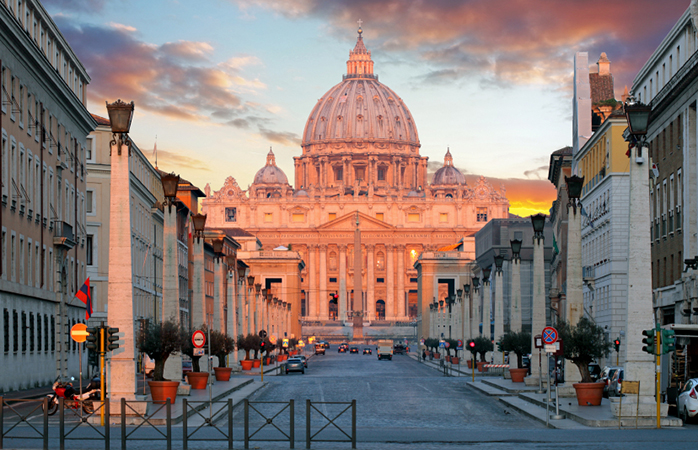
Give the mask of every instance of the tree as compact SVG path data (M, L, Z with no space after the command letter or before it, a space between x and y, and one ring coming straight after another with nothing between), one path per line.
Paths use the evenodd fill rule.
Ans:
M450 357L450 351L453 350L455 354L456 357L457 355L457 351L458 341L454 339L446 339L445 340L449 345L448 349L447 347L446 349L447 353Z
M475 345L475 350L477 354L480 354L480 361L485 363L486 359L486 353L491 352L494 348L492 341L488 338L482 337L484 336L480 336L474 339Z
M231 354L235 348L235 340L226 333L216 330L211 330L211 353L218 357L219 365L218 367L226 367L225 360L227 355Z
M531 354L531 334L525 331L514 332L513 330L501 336L501 344L503 352L512 352L516 354L517 358L517 368L523 368L523 355Z
M558 329L560 337L563 341L563 346L564 358L573 362L579 370L583 383L589 383L593 382L588 367L591 362L606 357L610 354L612 347L612 343L606 340L604 329L586 317L582 317L579 321L576 326L572 326L568 323L563 321L558 325Z
M238 336L237 342L237 346L239 350L241 350L245 351L245 360L249 360L250 358L250 351L253 350L251 343L248 339L250 335L245 336L241 334L241 335Z
M261 349L261 344L262 340L260 336L256 334L248 334L246 338L250 346L250 350L254 350L254 359L258 359L259 353Z
M153 381L166 381L163 375L166 361L172 353L180 352L186 336L182 331L177 320L172 318L164 322L158 323L152 322L148 324L144 331L138 335L137 346L140 352L145 353L155 362Z

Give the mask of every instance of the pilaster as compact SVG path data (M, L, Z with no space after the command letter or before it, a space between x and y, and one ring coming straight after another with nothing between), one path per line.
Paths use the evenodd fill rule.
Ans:
M386 264L387 286L386 313L386 320L396 320L395 284L395 270L394 266L395 244L388 244L386 247Z
M376 317L375 296L374 288L375 290L375 266L374 259L375 245L371 244L367 244L366 248L367 254L367 301L368 319L373 321Z
M575 327L584 314L583 309L584 305L583 294L582 254L581 245L581 209L574 205L568 205L567 270L565 312L565 320ZM575 364L568 360L565 360L565 384L570 385L581 381L581 375Z

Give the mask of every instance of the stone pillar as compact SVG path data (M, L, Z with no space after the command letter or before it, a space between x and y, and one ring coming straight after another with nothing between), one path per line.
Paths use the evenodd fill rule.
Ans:
M397 298L397 319L402 321L407 320L407 317L405 305L405 269L404 265L405 253L405 246L400 244L397 248Z
M319 308L319 319L325 321L329 319L329 295L327 287L327 245L323 244L319 246L320 273L319 275L320 279L319 300L318 298Z
M471 332L471 338L475 338L480 336L479 326L481 315L481 290L485 288L482 286L475 290L474 289L472 300Z
M521 307L521 262L520 258L516 258L511 261L512 272L511 283L510 326L511 331L518 332L522 330ZM510 358L510 368L518 368L518 361L516 357Z
M120 331L120 348L110 354L110 367L108 383L111 402L117 403L120 398L135 399L136 389L136 352L134 338L134 313L132 269L132 246L130 206L130 176L129 163L130 149L128 145L121 145L121 138L111 146L111 175L109 233L109 266L107 323L111 327L117 327ZM60 339L59 344L62 349L64 339Z
M254 287L254 283L250 283L248 282L246 300L247 312L246 310L247 318L247 329L248 333L255 334L255 325L254 306L255 296Z
M495 343L502 338L504 333L503 312L503 272L495 270L495 285L494 308L494 319L495 323L494 336L493 336ZM494 364L503 364L503 353L498 352L495 344L494 355Z
M483 279L483 286L482 321L482 336L487 338L491 338L491 289L490 280L484 281Z
M231 337L237 341L238 336L237 327L235 287L235 278L236 280L235 272L232 267L228 267L227 299L227 332ZM235 346L232 361L229 361L229 367L234 367L238 365L238 351L237 346Z
M171 319L187 330L190 324L180 323L179 277L177 226L177 218L176 205L173 205L164 207L163 252L163 277L162 292L163 304L161 321ZM182 380L182 373L181 354L177 353L171 355L166 361L163 373L164 378L168 380L177 381Z
M533 237L533 287L532 322L532 343L531 347L532 351L531 362L531 375L526 378L526 385L538 385L540 379L539 362L540 349L535 348L535 336L541 334L543 329L546 325L546 303L544 263L544 238L542 237Z
M568 205L567 267L565 314L565 320L575 327L584 314L583 283L581 245L581 208L575 205ZM565 385L570 385L581 381L581 375L576 365L568 360L564 360ZM647 263L650 264L651 259L647 258ZM648 231L650 225L648 222Z
M346 261L347 257L346 252L347 248L346 244L340 244L339 247L340 252L339 259L340 272L339 275L339 291L338 319L341 321L346 320L347 302L347 270Z
M462 334L462 338L464 342L464 350L468 350L465 347L466 341L471 338L471 305L472 285L471 288L471 293L466 294L464 291L463 296L461 303L461 309L462 327L463 329Z
M214 258L214 286L213 309L213 322L212 326L215 327L222 332L226 332L225 322L226 290L224 281L225 273L224 262L223 264L222 257L223 256Z
M199 329L200 326L205 323L206 304L205 293L204 249L204 239L201 237L193 237L193 247L192 251L193 269L192 297L190 307L190 312L192 320L191 324L194 329Z
M396 320L395 282L395 269L394 265L395 245L389 244L385 246L387 251L386 258L387 291L386 308L386 320Z
M238 318L238 333L244 336L248 334L246 315L245 300L247 293L247 289L246 285L245 276L243 275L238 277L238 308L237 312Z
M313 245L308 245L309 265L308 269L309 287L309 309L307 313L309 320L317 320L317 306L318 302L317 279L317 246Z
M374 293L375 285L375 264L374 259L375 245L371 244L366 244L367 258L367 299L367 315L368 320L375 320L376 316L375 299L375 291Z

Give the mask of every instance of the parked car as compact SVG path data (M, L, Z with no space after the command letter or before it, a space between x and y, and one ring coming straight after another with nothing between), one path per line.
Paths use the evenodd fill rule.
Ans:
M599 364L595 363L590 363L588 366L589 372L593 381L595 382L599 380L601 375L602 370Z
M183 374L194 371L193 370L192 360L182 360L182 370Z
M599 377L599 381L604 382L603 397L609 398L610 385L613 377L615 373L620 367L616 366L606 366L602 371Z
M290 372L296 372L300 371L303 375L305 371L305 366L302 359L299 357L292 357L287 360L285 367L285 373L287 374Z
M307 360L306 356L304 355L297 356L302 360L305 367L306 368L308 367Z
M358 347L356 347L352 346L351 348L350 346L349 352L352 353L358 354L359 352Z
M622 383L624 376L624 372L623 368L618 368L615 372L612 379L609 387L608 392L609 397L620 397L621 393Z
M693 419L698 413L698 378L694 378L688 380L679 394L677 400L677 408L679 417L686 423Z
M366 354L370 355L372 354L372 350L368 347L363 349L363 353L364 355Z

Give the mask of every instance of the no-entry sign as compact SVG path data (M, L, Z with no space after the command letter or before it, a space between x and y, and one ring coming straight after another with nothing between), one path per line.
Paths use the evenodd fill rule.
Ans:
M206 339L206 337L204 332L200 330L197 330L193 333L192 338L192 342L195 348L201 348L205 345Z
M86 337L90 334L86 330L87 326L81 323L77 323L71 328L70 335L73 340L78 343L86 342Z

